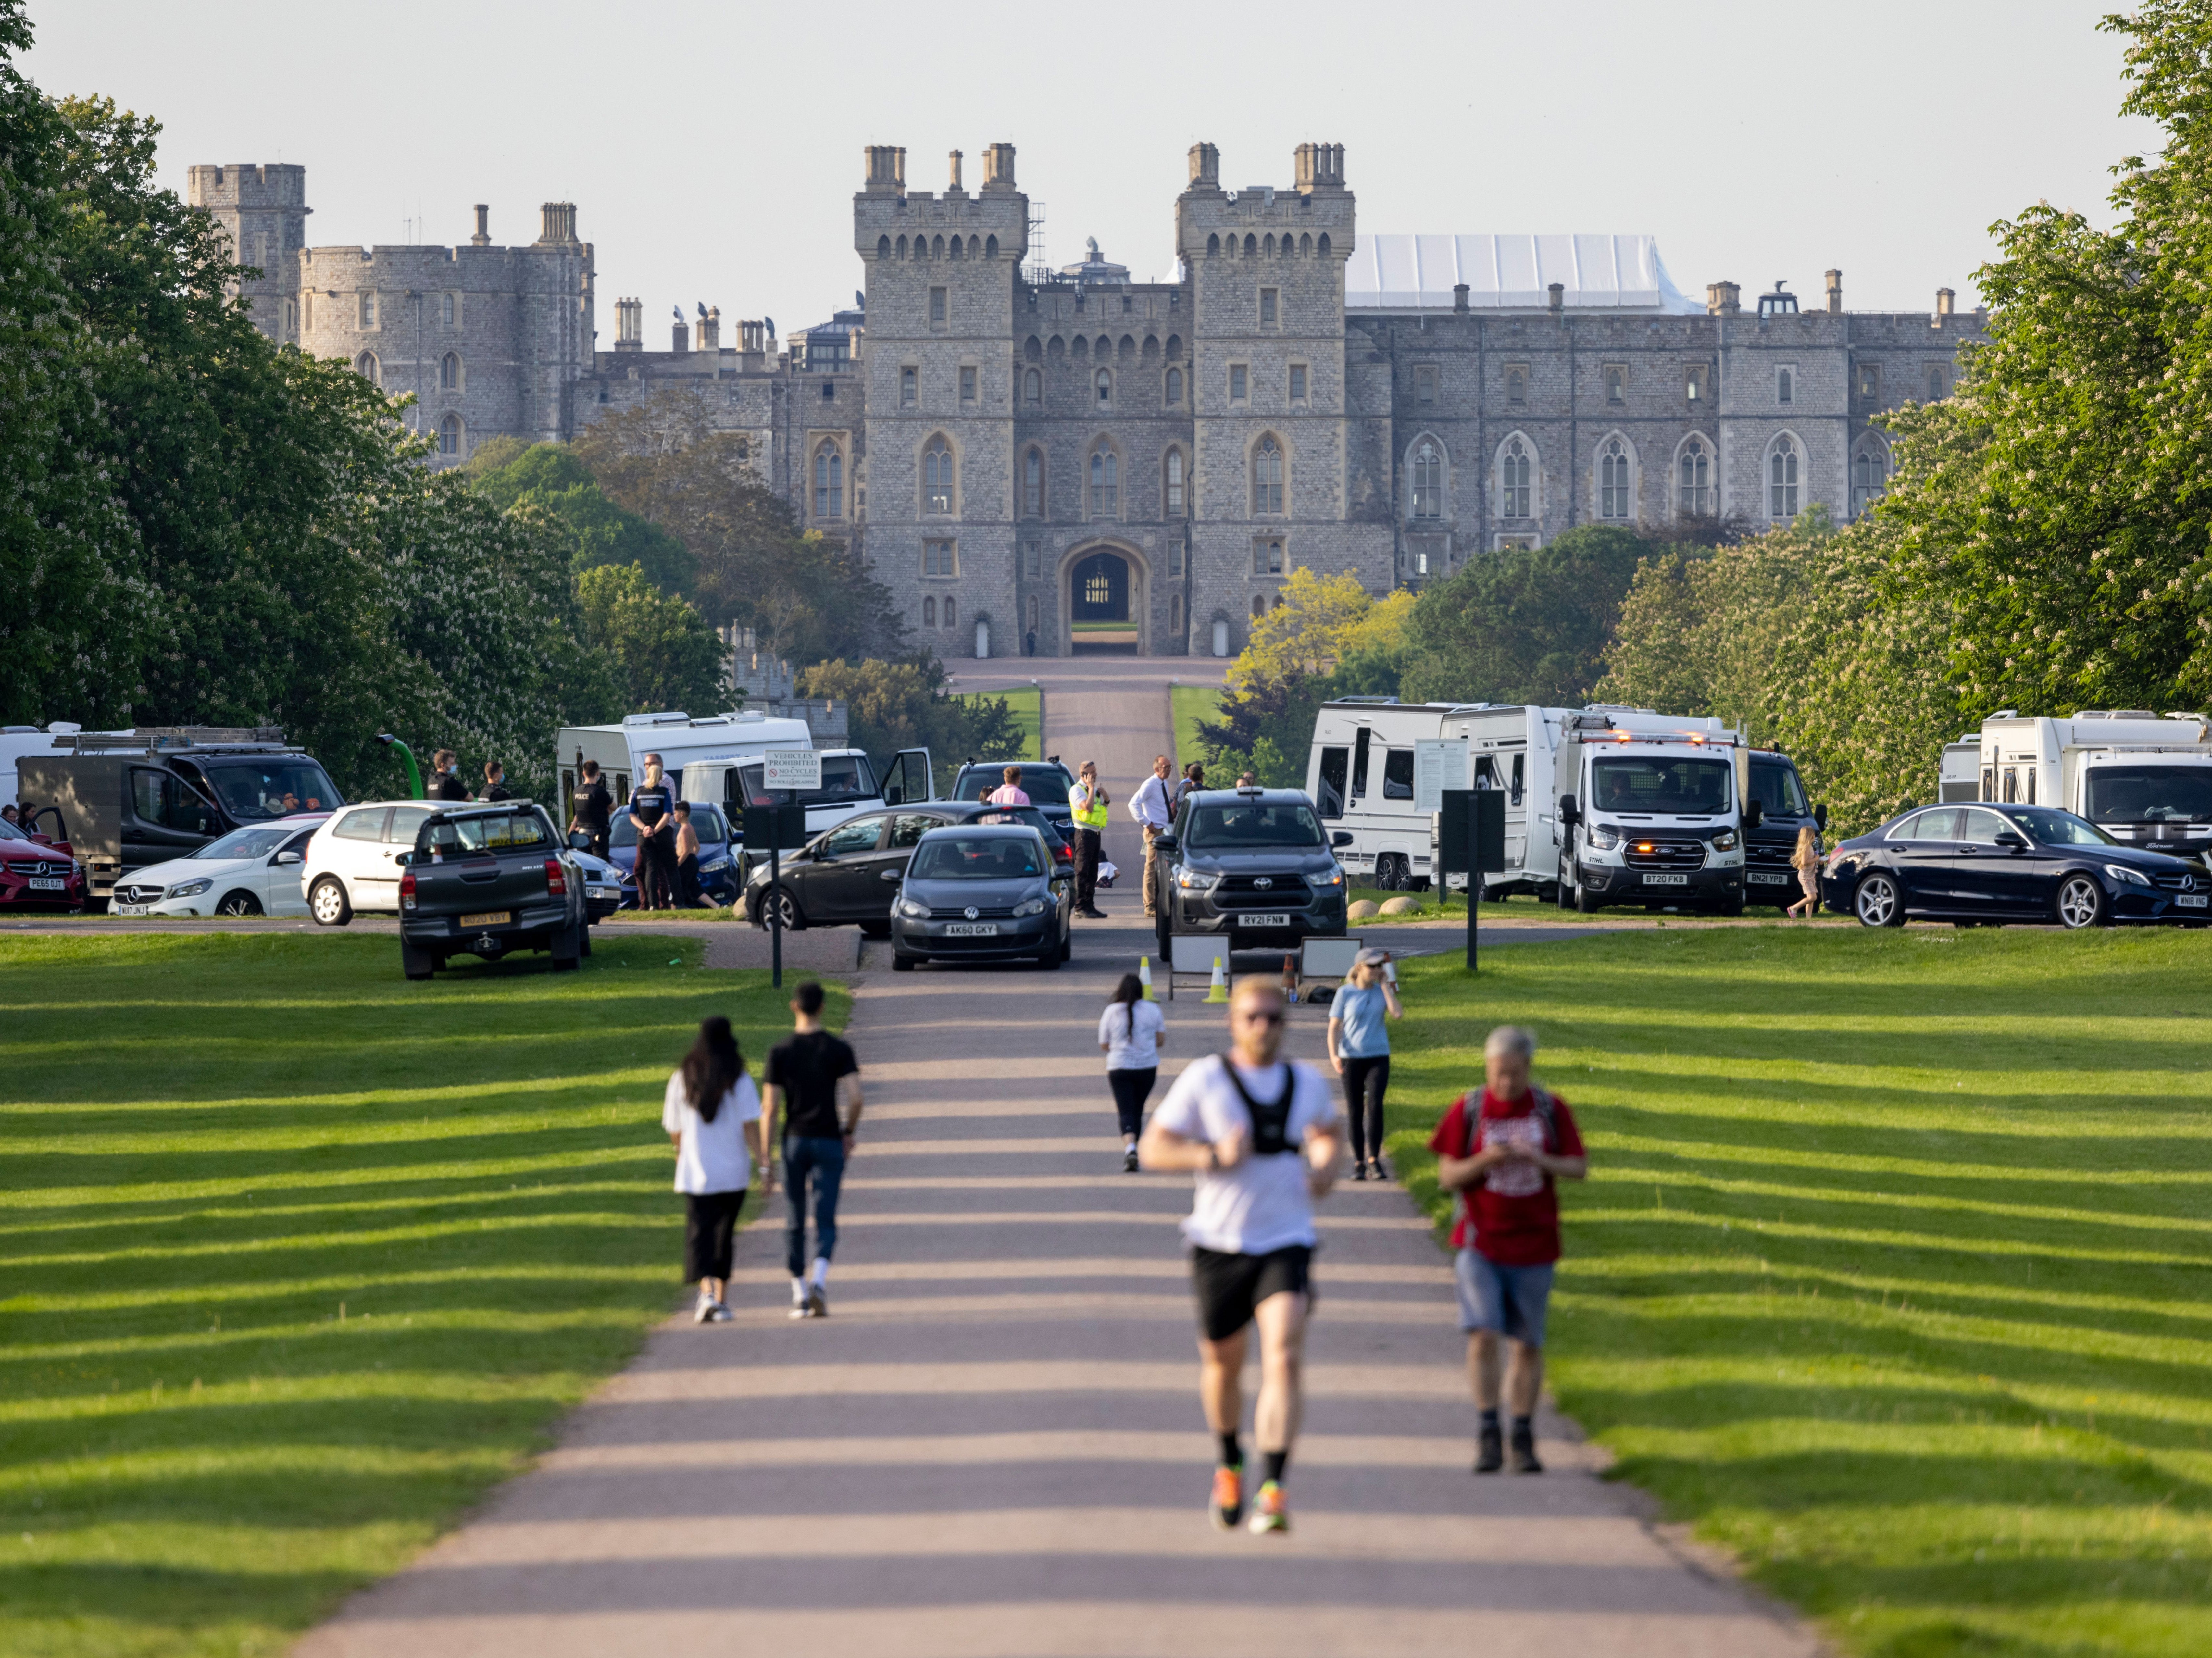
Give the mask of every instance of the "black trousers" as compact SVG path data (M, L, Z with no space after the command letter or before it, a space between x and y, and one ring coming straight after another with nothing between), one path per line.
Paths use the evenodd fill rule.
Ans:
M647 839L641 838L636 845L636 872L639 908L645 910L673 908L673 878L672 835L665 831Z
M1097 876L1101 856L1102 836L1097 831L1079 827L1077 831L1077 887L1073 907L1079 911L1095 908Z
M1109 1070L1107 1074L1114 1095L1121 1133L1126 1136L1135 1136L1142 1133L1144 1108L1158 1075L1157 1066L1140 1069L1119 1068Z
M698 879L699 865L697 853L687 855L677 862L674 873L674 907L681 908L702 908Z
M1379 1160L1383 1137L1383 1102L1389 1078L1389 1058L1387 1054L1368 1058L1346 1057L1342 1079L1354 1163Z
M726 1281L731 1273L733 1254L733 1231L747 1193L741 1189L726 1192L686 1195L685 1282L695 1282L705 1277Z

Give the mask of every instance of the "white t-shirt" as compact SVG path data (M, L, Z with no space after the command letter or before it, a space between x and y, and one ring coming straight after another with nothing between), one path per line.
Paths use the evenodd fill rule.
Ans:
M1185 1067L1154 1115L1152 1124L1194 1141L1211 1144L1240 1130L1246 1135L1247 1156L1231 1169L1196 1173L1194 1209L1181 1228L1188 1242L1218 1252L1256 1255L1316 1241L1306 1161L1302 1154L1261 1157L1249 1155L1254 1129L1251 1114L1227 1077L1221 1057L1211 1054ZM1286 1144L1301 1148L1309 1134L1334 1122L1337 1114L1334 1091L1318 1071L1304 1063L1290 1062L1296 1089L1285 1127ZM1259 1101L1275 1100L1285 1084L1281 1062L1257 1072L1238 1068L1246 1089Z
M763 1114L759 1096L750 1076L742 1075L726 1096L712 1122L704 1121L692 1105L680 1069L671 1076L665 1095L663 1124L665 1132L681 1134L673 1190L696 1195L745 1190L750 1184L750 1157L743 1131L744 1123L758 1121Z
M1097 1040L1109 1046L1108 1066L1109 1070L1156 1068L1158 1063L1158 1038L1164 1025L1164 1012L1156 1002L1140 999L1133 1005L1110 1004L1101 1016Z

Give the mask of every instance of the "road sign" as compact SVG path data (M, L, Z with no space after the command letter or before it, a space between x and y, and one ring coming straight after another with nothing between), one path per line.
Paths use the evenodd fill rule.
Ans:
M1478 909L1484 873L1504 869L1504 792L1494 789L1446 790L1442 794L1434 875L1440 896L1447 891L1446 876L1464 871L1468 876L1468 925L1466 960L1470 971L1476 968Z
M805 846L807 837L805 807L801 805L748 806L744 811L741 826L744 848L749 853L793 850Z
M822 787L821 753L811 749L769 749L763 752L763 786L771 789L816 791Z
M1430 814L1442 810L1441 797L1444 791L1467 788L1468 744L1465 739L1416 739L1414 743L1414 811Z

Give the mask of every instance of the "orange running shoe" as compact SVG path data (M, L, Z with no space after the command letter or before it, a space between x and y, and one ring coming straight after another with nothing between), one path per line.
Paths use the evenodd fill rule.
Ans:
M1286 1533L1290 1528L1286 1499L1279 1483L1271 1480L1263 1483L1256 1494L1249 1522L1249 1529L1255 1535L1273 1533Z
M1243 1507L1241 1467L1233 1467L1223 1466L1216 1468L1208 1511L1215 1529L1222 1531L1233 1530L1243 1517Z

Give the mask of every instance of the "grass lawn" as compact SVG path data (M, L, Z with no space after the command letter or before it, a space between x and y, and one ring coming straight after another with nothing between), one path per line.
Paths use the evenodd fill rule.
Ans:
M1448 957L1403 963L1409 1015L1394 1043L1392 1147L1413 1192L1443 1215L1424 1139L1453 1094L1480 1077L1480 1042L1495 1023L1528 1023L1540 1035L1537 1074L1574 1106L1592 1151L1592 1178L1565 1191L1566 1248L1551 1321L1552 1380L1564 1406L1619 1457L1619 1470L1747 1562L1758 1581L1817 1616L1843 1649L1889 1658L1962 1655L2205 1654L2212 1638L2212 1116L2206 1108L2212 1032L2201 1008L2212 944L2207 933L1790 930L1779 926L1619 935L1490 951L1475 981Z
M1023 758L1043 759L1041 728L1042 693L1038 688L1028 687L998 691L965 694L962 701L992 701L1002 699L1007 702L1022 732L1018 754ZM963 756L938 755L933 757L946 784L957 770Z
M0 1062L9 1082L0 1106L0 1653L13 1655L274 1654L345 1594L401 1565L495 1482L520 1469L560 1414L625 1359L679 1298L682 1223L659 1118L664 1081L707 1012L731 1016L752 1070L789 1018L764 974L702 970L700 941L601 934L580 972L553 977L538 957L405 983L390 937L121 936L0 939Z
M1170 687L1174 738L1178 768L1201 756L1202 749L1196 735L1200 722L1218 720L1222 689L1218 685L1176 685Z

